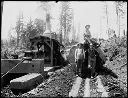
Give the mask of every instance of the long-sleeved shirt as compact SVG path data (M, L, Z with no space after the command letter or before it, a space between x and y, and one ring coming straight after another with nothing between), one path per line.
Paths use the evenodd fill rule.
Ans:
M75 60L82 59L84 59L85 56L84 49L78 48L77 50L76 48L75 55Z
M91 34L90 30L86 29L84 33L84 37L85 36L89 38L91 38Z

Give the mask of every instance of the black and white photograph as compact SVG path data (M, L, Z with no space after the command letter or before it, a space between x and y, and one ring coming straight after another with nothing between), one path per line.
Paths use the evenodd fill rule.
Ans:
M1 71L1 97L28 97L32 98L37 97L88 97L86 98L93 97L109 97L122 98L127 97L127 1L2 1L1 4Z

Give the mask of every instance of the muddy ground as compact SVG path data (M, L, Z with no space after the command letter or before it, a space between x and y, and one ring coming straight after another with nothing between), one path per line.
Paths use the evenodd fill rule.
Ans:
M115 38L117 39L112 38L114 39L110 39L107 41L102 41L101 48L104 52L108 59L104 65L104 67L108 67L107 68L112 70L117 76L119 78L115 78L109 75L103 75L102 81L104 86L108 87L110 88L105 88L109 90L110 94L110 96L114 96L114 92L119 92L123 95L120 97L126 97L127 95L127 43L127 38L120 38L122 39ZM75 79L74 68L68 66L64 68L64 70L56 72L57 73L50 77L51 80L46 80L43 84L32 91L24 94L20 94L17 96L26 96L28 97L33 96L50 97L55 97L59 96L64 97L68 97L68 94L71 89L74 79ZM8 85L6 88L2 89L1 94L1 96L5 96L12 97L10 96L14 97L15 96L10 90ZM69 54L68 58L71 63L75 62L74 61L74 54L76 47L77 46L73 46L69 52ZM48 82L49 81L51 82Z

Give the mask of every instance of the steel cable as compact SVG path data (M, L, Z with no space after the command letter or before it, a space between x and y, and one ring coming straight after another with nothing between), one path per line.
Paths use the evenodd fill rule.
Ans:
M15 68L26 59L23 59L22 61L17 64L11 69L8 71L3 75L2 75L1 79L2 78Z

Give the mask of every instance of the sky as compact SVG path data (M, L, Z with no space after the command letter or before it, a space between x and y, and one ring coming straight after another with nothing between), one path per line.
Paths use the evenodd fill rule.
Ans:
M8 32L10 29L10 28L15 26L16 24L16 23L19 13L23 12L23 14L25 18L25 20L27 20L30 18L28 17L35 18L35 15L34 14L38 5L38 4L37 2L33 2L27 1L29 2L25 1L26 2L22 1L4 1L3 11L2 16L2 34L1 34L3 39L7 39Z
M81 1L77 2L73 1L71 4L74 10L74 25L76 29L77 33L77 35L79 35L80 40L83 41L83 37L84 29L85 25L90 24L91 26L90 30L93 37L99 37L99 36L105 39L109 38L108 37L105 30L106 30L106 17L104 17L105 15L103 8L105 3L104 3L100 1L87 1L89 2ZM27 22L31 16L32 20L33 20L36 18L44 18L43 15L43 13L41 9L39 9L39 5L42 4L38 1L4 1L4 5L3 9L2 20L2 39L7 39L8 31L9 33L10 28L15 26L17 18L20 12L23 12L24 20L25 21ZM51 22L52 22L52 31L58 32L58 26L59 28L58 24L59 8L59 3L55 3L53 8L51 12L52 12L53 18ZM110 22L115 25L111 25L110 23L110 27L116 29L116 17L113 17L113 14L110 18L109 16ZM112 2L107 2L107 3L109 7L109 14L112 14L114 13L114 7ZM78 29L78 24L80 24L80 32Z
M78 32L78 34L80 37L80 41L83 41L83 33L85 32L84 29L85 25L89 25L87 24L91 25L91 26L90 30L93 37L97 37L97 36L99 29L99 22L101 11L101 7L100 2L82 2L82 1L75 4L74 5L74 10L75 8L74 15L75 13L74 19L75 17L75 25L77 26L79 22L80 24L80 31L81 33Z

